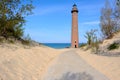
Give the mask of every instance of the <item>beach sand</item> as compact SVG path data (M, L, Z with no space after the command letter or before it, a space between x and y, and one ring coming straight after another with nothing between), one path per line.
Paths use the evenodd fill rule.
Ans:
M42 74L43 74L45 69L50 61L56 56L60 53L63 52L58 50L57 50L43 46L39 47L24 48L20 46L18 47L17 45L17 47L14 45L9 46L11 45L8 46L10 47L0 47L0 78L4 80L17 80L15 79L20 80L37 80L41 78Z
M60 55L65 53L67 51L73 51L78 55L73 56L73 58L79 57L86 62L86 64L91 66L94 69L104 75L111 80L120 80L120 62L120 57L114 57L100 56L93 54L90 53L90 51L84 51L80 49L54 49L44 46L33 47L27 48L19 46L13 45L9 45L11 46L0 46L0 80L42 80L45 75L49 74L48 70L49 70L51 65L56 65L57 67L57 63L55 63L58 57L59 60ZM63 61L68 60L70 59L68 58L67 60L65 57ZM60 62L62 59L63 58L60 58ZM77 66L77 68L81 68L78 66ZM75 60L79 60L78 58ZM74 64L74 62L70 64ZM63 63L62 65L64 66ZM81 64L77 64L79 65Z
M89 51L85 51L78 49L77 52L81 57L82 58L89 64L97 70L105 75L111 80L120 80L120 61L119 63L120 59L120 56L118 57L102 56L93 54L88 50Z

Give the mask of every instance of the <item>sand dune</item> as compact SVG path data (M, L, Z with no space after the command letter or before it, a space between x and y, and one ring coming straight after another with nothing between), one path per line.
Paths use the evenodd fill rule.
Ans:
M41 47L34 47L33 49L33 47L29 49L26 49L21 47L17 47L17 49L12 50L14 49L4 47L3 49L1 46L0 51L0 77L4 80L17 80L15 79L20 80L38 80L38 79L40 80L41 76L43 73L45 69L45 68L49 62L53 59L54 59L55 56L60 52L62 51L58 51L47 47L43 47L43 46ZM14 46L10 46L8 47L12 47Z
M0 80L43 80L45 75L46 76L49 77L51 73L52 69L54 71L56 71L56 75L62 74L59 72L64 72L65 69L65 72L75 72L76 74L73 74L73 76L79 75L80 76L84 78L84 76L85 76L92 73L92 76L98 75L96 73L100 74L99 77L104 74L107 78L100 80L107 80L108 77L111 80L120 80L120 76L119 78L120 72L120 57L114 57L98 56L94 54L90 54L90 52L88 51L83 51L79 49L61 49L57 50L47 47L43 46L35 47L23 47L16 45L12 45L8 44L7 46L0 46ZM78 70L78 72L85 69L88 70L89 73L77 73ZM88 80L92 80L89 75L88 79L89 77L90 79ZM68 52L72 52L71 53L66 53L66 51ZM76 53L74 54L73 55L72 51ZM68 75L69 77L69 73L65 73ZM90 65L88 66L86 68L86 65ZM51 70L51 66L53 66L53 67ZM60 77L55 76L58 78ZM49 80L49 79L50 78L46 79ZM92 71L91 69L92 66ZM56 65L56 69L55 67ZM89 70L90 68L90 72ZM95 68L95 72L94 70ZM92 72L93 70L93 74Z

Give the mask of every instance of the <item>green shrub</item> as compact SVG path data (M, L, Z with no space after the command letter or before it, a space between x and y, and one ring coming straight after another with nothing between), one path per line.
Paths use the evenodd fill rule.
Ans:
M3 42L5 40L2 38L0 38L0 42Z
M85 37L87 40L87 45L88 45L87 49L90 49L88 48L92 49L93 52L97 53L99 48L99 42L98 38L96 34L97 30L90 30L88 33L87 31Z
M22 44L26 45L30 45L31 39L29 35L28 35L24 37L22 41Z
M95 32L98 30L91 30L87 32L86 33L85 37L87 40L87 44L91 46L92 46L92 43L94 43L97 37Z
M30 43L30 41L28 40L23 40L22 43L24 45L29 45Z
M8 40L9 43L13 44L16 43L12 40Z
M112 50L117 49L119 48L119 44L118 43L115 43L111 44L108 48L108 50Z
M87 45L86 43L82 43L82 45L81 43L79 47L83 47Z

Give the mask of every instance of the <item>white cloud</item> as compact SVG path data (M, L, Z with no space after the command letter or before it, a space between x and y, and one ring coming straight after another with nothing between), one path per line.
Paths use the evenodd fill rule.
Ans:
M46 15L47 14L59 12L64 10L68 7L66 7L62 5L55 5L57 6L52 6L42 7L38 7L33 11L34 13L34 15Z
M82 25L97 25L101 22L99 21L92 21L88 22L83 22Z

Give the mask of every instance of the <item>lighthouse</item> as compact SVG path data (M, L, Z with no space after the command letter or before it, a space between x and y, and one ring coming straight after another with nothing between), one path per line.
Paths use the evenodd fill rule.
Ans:
M78 48L79 46L79 41L78 28L78 11L77 6L78 5L74 4L71 11L72 15L72 25L71 38L71 47L74 48Z

